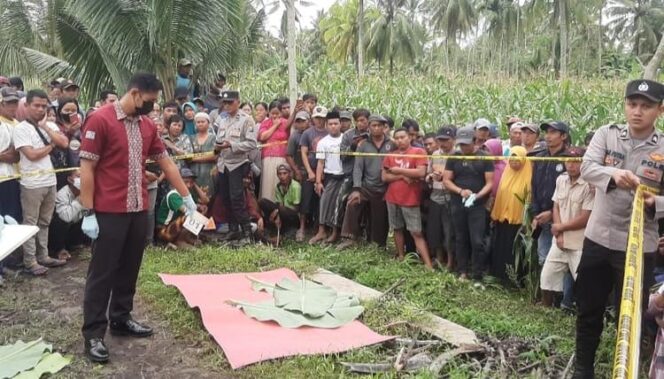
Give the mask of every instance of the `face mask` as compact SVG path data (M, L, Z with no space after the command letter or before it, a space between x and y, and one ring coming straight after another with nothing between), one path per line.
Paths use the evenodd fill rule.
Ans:
M78 178L74 178L73 185L76 189L80 190L80 177L76 177Z
M154 109L154 101L144 101L142 107L138 108L139 107L135 108L136 115L146 115L153 111Z

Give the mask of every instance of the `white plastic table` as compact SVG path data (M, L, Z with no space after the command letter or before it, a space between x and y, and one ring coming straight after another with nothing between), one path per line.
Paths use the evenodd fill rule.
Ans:
M37 233L39 229L37 226L21 225L5 225L3 229L0 233L0 261L9 255Z

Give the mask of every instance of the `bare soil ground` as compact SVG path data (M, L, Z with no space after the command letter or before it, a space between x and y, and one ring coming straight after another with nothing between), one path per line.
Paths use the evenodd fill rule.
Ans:
M80 332L82 321L82 300L88 261L87 252L75 257L64 267L51 269L45 277L37 278L18 272L10 272L5 277L5 286L0 288L0 344L12 343L19 339L29 341L41 337L53 346L54 351L73 356L73 362L56 376L67 378L217 378L227 376L220 372L215 372L198 360L201 348L196 346L188 346L185 342L177 340L168 330L166 322L148 310L138 294L135 299L133 316L137 321L145 322L154 328L155 334L151 337L143 339L124 337L113 337L108 332L105 340L110 350L112 360L106 365L91 364L83 355L83 342Z

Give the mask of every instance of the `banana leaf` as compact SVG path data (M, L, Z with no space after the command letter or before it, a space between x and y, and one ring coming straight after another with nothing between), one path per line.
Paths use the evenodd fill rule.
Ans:
M334 304L337 298L337 292L332 288L304 279L293 281L286 278L278 282L274 288L273 294L274 298L274 304L278 307L297 312L310 317L323 317L326 313Z
M71 361L71 357L65 357L58 353L45 353L37 365L31 370L21 372L21 373L12 379L38 379L45 374L54 374L58 372L68 365Z
M26 343L20 340L11 345L0 346L0 379L11 378L21 372L31 369L37 365L42 358L44 351L51 352L53 346L45 343L40 339Z
M305 314L295 312L276 306L272 300L269 300L264 302L252 303L237 301L229 301L230 304L242 309L246 315L260 321L272 321L277 322L280 326L288 328L298 328L304 326L331 329L340 327L355 320L364 311L364 307L358 305L334 308L328 309L322 317L311 317Z

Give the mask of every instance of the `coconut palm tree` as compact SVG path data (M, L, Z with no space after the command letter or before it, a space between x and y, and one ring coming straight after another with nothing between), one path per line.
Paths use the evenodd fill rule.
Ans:
M360 27L366 29L371 23L371 21L378 18L378 10L372 7L364 11L363 23L358 18L360 13L359 10L360 0L351 0L342 4L338 3L333 5L329 10L327 16L321 20L320 25L322 39L326 46L327 54L332 59L345 63L350 59L359 63L359 52L364 44L360 37Z
M21 48L13 50L16 58L8 63L15 66L11 72L22 73L38 72L43 76L67 76L75 78L89 95L95 96L100 90L114 85L122 90L132 73L141 70L155 72L164 84L164 92L168 98L174 91L177 59L185 57L193 61L197 77L205 81L211 80L218 70L225 70L238 63L236 57L250 47L247 41L254 40L262 25L259 19L248 27L238 28L249 11L245 0L211 0L205 1L183 0L52 0L60 3L55 9L55 27L58 45L61 50L60 54L50 54L30 48L35 46L34 40L23 40ZM8 49L9 41L17 43L15 38L26 38L27 31L19 28L9 30L11 35L0 38L0 59ZM4 5L15 2L6 0ZM8 12L3 8L2 17ZM1 59L6 66L7 61Z
M660 0L610 0L607 7L607 14L609 18L609 28L614 38L619 41L628 41L631 45L632 52L640 59L643 53L647 53L651 54L656 48L662 34L662 28L664 25L664 1Z
M477 14L473 0L429 0L426 6L430 11L433 28L443 33L445 38L446 45L449 53L449 43L456 43L458 39L468 34L474 28L477 23Z
M393 73L395 60L397 60L409 63L413 62L417 56L421 55L426 37L425 29L418 23L412 23L404 9L406 0L377 0L377 6L381 15L373 22L369 31L369 37L367 51L379 64L388 62L390 73Z

